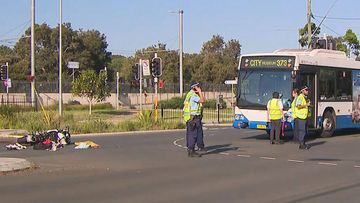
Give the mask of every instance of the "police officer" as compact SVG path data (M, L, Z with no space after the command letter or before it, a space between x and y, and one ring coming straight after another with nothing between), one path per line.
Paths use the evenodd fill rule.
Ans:
M188 156L191 157L201 157L201 154L197 153L195 150L195 145L198 139L198 144L200 141L199 139L202 134L201 111L201 104L205 102L205 100L200 87L199 83L192 83L190 86L190 90L187 94L184 101L183 116L184 120L186 123L186 139L188 151Z
M271 123L270 140L270 144L281 144L280 141L280 135L281 123L281 119L285 120L284 119L283 106L281 101L279 98L279 93L277 92L273 92L273 98L268 101L267 108L267 115L268 121L272 122ZM274 135L276 135L275 138L276 139L274 143Z
M306 100L306 96L307 96L309 92L309 89L306 85L301 88L301 93L298 97L296 103L295 109L297 120L298 118L297 127L297 134L299 137L299 149L309 149L309 146L305 144L305 140L304 140L306 133L306 128L308 116L308 107L310 106L310 102L307 102Z

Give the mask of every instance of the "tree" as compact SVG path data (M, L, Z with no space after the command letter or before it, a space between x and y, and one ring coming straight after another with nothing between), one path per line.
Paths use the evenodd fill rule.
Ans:
M349 50L349 56L351 53L354 54L357 58L359 55L359 50L360 46L359 45L359 41L356 35L352 30L353 29L348 29L346 32L346 33L343 38L344 42L347 46Z
M304 27L300 29L299 28L299 33L300 37L299 42L302 48L307 47L308 45L308 24L306 23ZM318 28L315 23L311 23L311 33L309 34L312 34L311 38L314 39L320 34L320 27Z
M213 35L212 39L204 43L202 49L200 53L205 54L222 54L224 50L224 47L225 43L223 37L222 37L219 35Z
M79 77L74 80L72 87L72 93L77 96L82 97L86 97L89 103L89 113L91 116L92 110L92 104L94 101L98 102L103 101L107 98L106 97L110 96L110 89L106 82L107 76L107 75L106 71L103 71L98 74L93 70L84 70Z
M62 25L63 61L62 67L65 67L69 61L79 61L81 69L91 69L100 72L111 60L111 53L106 51L108 44L107 44L105 35L95 30L89 30L85 31L81 30L73 30L70 23L65 23ZM35 70L36 80L41 81L53 81L58 79L58 63L59 31L59 26L52 28L44 23L39 25L35 24ZM12 78L15 80L25 80L26 76L30 74L30 52L31 30L29 27L13 48L13 55L11 65L12 69L11 73L13 74ZM64 79L70 79L71 70L64 69L63 76ZM4 56L0 51L0 57Z

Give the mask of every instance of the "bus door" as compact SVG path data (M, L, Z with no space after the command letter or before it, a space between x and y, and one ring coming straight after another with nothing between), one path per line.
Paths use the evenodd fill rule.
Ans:
M311 106L309 107L309 111L310 115L308 125L309 128L315 128L316 126L316 119L315 121L317 110L317 105L316 94L317 94L316 89L317 91L316 85L317 83L316 82L317 78L315 73L301 73L300 76L300 81L299 88L300 88L305 85L307 85L309 88L310 89L309 94L307 98L311 102Z

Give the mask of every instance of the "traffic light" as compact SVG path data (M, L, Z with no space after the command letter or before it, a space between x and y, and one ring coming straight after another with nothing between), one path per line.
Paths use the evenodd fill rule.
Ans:
M139 80L140 74L140 66L137 62L136 64L132 66L132 70L135 80Z
M1 65L0 72L0 80L3 81L7 79L7 69L8 69L7 65Z
M162 63L161 58L156 57L158 58L153 58L151 64L151 71L153 76L156 77L160 77L162 74Z

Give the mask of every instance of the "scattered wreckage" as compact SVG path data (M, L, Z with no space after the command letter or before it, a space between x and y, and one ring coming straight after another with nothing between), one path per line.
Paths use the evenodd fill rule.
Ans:
M53 129L55 130L50 130L42 132L34 132L30 134L27 134L19 138L14 138L17 139L10 142L16 144L9 144L4 147L9 150L20 150L25 149L32 146L34 150L48 150L55 151L60 148L62 148L66 145L74 144L76 146L73 148L78 149L99 148L99 145L92 141L71 142L71 136L68 128L64 130Z
M69 132L69 129L63 130L53 129L55 130L50 130L42 132L36 132L29 134L22 136L24 137L17 138L16 143L14 144L5 145L8 150L18 150L25 149L29 146L32 146L34 150L50 150L55 151L60 148L62 148L66 145L72 144L71 143L71 136Z

